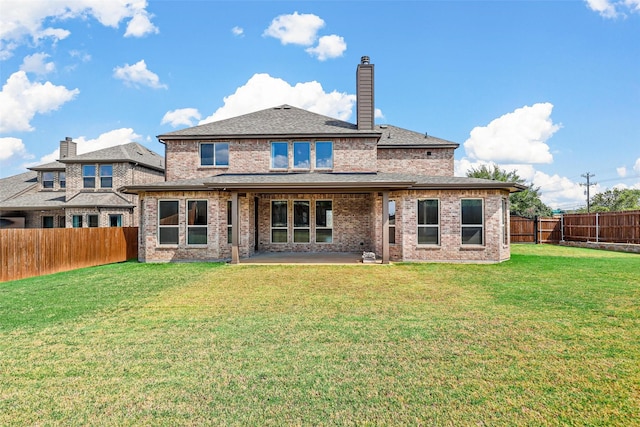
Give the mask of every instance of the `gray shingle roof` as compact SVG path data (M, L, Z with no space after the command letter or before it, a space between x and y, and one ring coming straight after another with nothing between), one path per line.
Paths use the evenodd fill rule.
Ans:
M65 203L65 193L58 191L30 191L25 193L24 193L0 202L0 210L22 210L45 209L56 209L64 207Z
M158 154L135 142L114 146L79 155L72 157L61 159L61 163L75 163L92 161L93 162L127 162L140 164L158 170L164 170L164 158Z
M130 207L134 207L134 205L124 198L114 192L80 192L66 203L64 207Z
M44 164L43 164L28 168L29 169L35 171L54 171L58 170L63 171L65 170L65 166L63 163L56 161L48 163Z
M15 196L32 188L37 188L37 173L29 171L24 173L0 179L0 202L1 202L13 196Z
M390 125L377 125L376 130L380 131L382 134L377 144L379 148L390 147L440 147L457 148L459 144L429 135L416 132Z

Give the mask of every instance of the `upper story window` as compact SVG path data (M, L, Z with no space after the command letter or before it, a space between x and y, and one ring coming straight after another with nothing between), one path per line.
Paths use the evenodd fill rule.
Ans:
M96 165L82 165L83 187L86 188L95 188L96 172Z
M42 187L46 189L53 189L54 187L54 173L52 172L43 172L42 175Z
M288 159L288 142L271 142L271 169L287 169L289 164Z
M293 167L296 169L310 169L311 165L310 160L310 155L311 151L309 142L298 141L293 143L293 161L294 159Z
M315 142L315 169L333 169L333 142L326 142Z
M59 184L60 188L66 188L66 172L59 172L58 177L59 175Z
M223 142L225 143L200 143L200 166L229 167L229 143Z
M461 199L461 229L462 245L483 245L484 224L483 203L483 199Z
M100 179L100 184L101 188L111 188L113 184L113 169L112 165L100 165L99 169Z

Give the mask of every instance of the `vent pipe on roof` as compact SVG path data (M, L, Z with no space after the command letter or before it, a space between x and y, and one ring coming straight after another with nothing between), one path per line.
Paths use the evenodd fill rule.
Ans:
M360 130L374 130L374 116L375 112L374 99L374 65L370 64L370 60L368 56L361 56L361 62L357 68L356 82L357 102L356 108L357 112L357 128Z
M59 158L63 159L77 156L77 143L73 142L71 137L65 137L65 140L60 141Z

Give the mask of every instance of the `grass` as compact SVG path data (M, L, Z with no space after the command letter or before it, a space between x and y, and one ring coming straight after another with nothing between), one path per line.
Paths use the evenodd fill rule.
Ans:
M617 425L640 425L640 256L542 245L515 245L509 262L496 265L401 264L386 266L231 266L216 264L116 264L0 284L0 425L517 425Z

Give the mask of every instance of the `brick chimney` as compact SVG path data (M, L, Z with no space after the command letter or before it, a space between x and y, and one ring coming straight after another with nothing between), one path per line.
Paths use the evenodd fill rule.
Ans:
M358 130L374 130L374 124L375 107L374 102L374 65L369 63L369 56L361 56L361 62L357 68L356 82L357 86L356 90L357 100L357 126Z
M60 141L59 158L63 159L77 156L77 143L73 142L71 137L66 137L65 140Z

